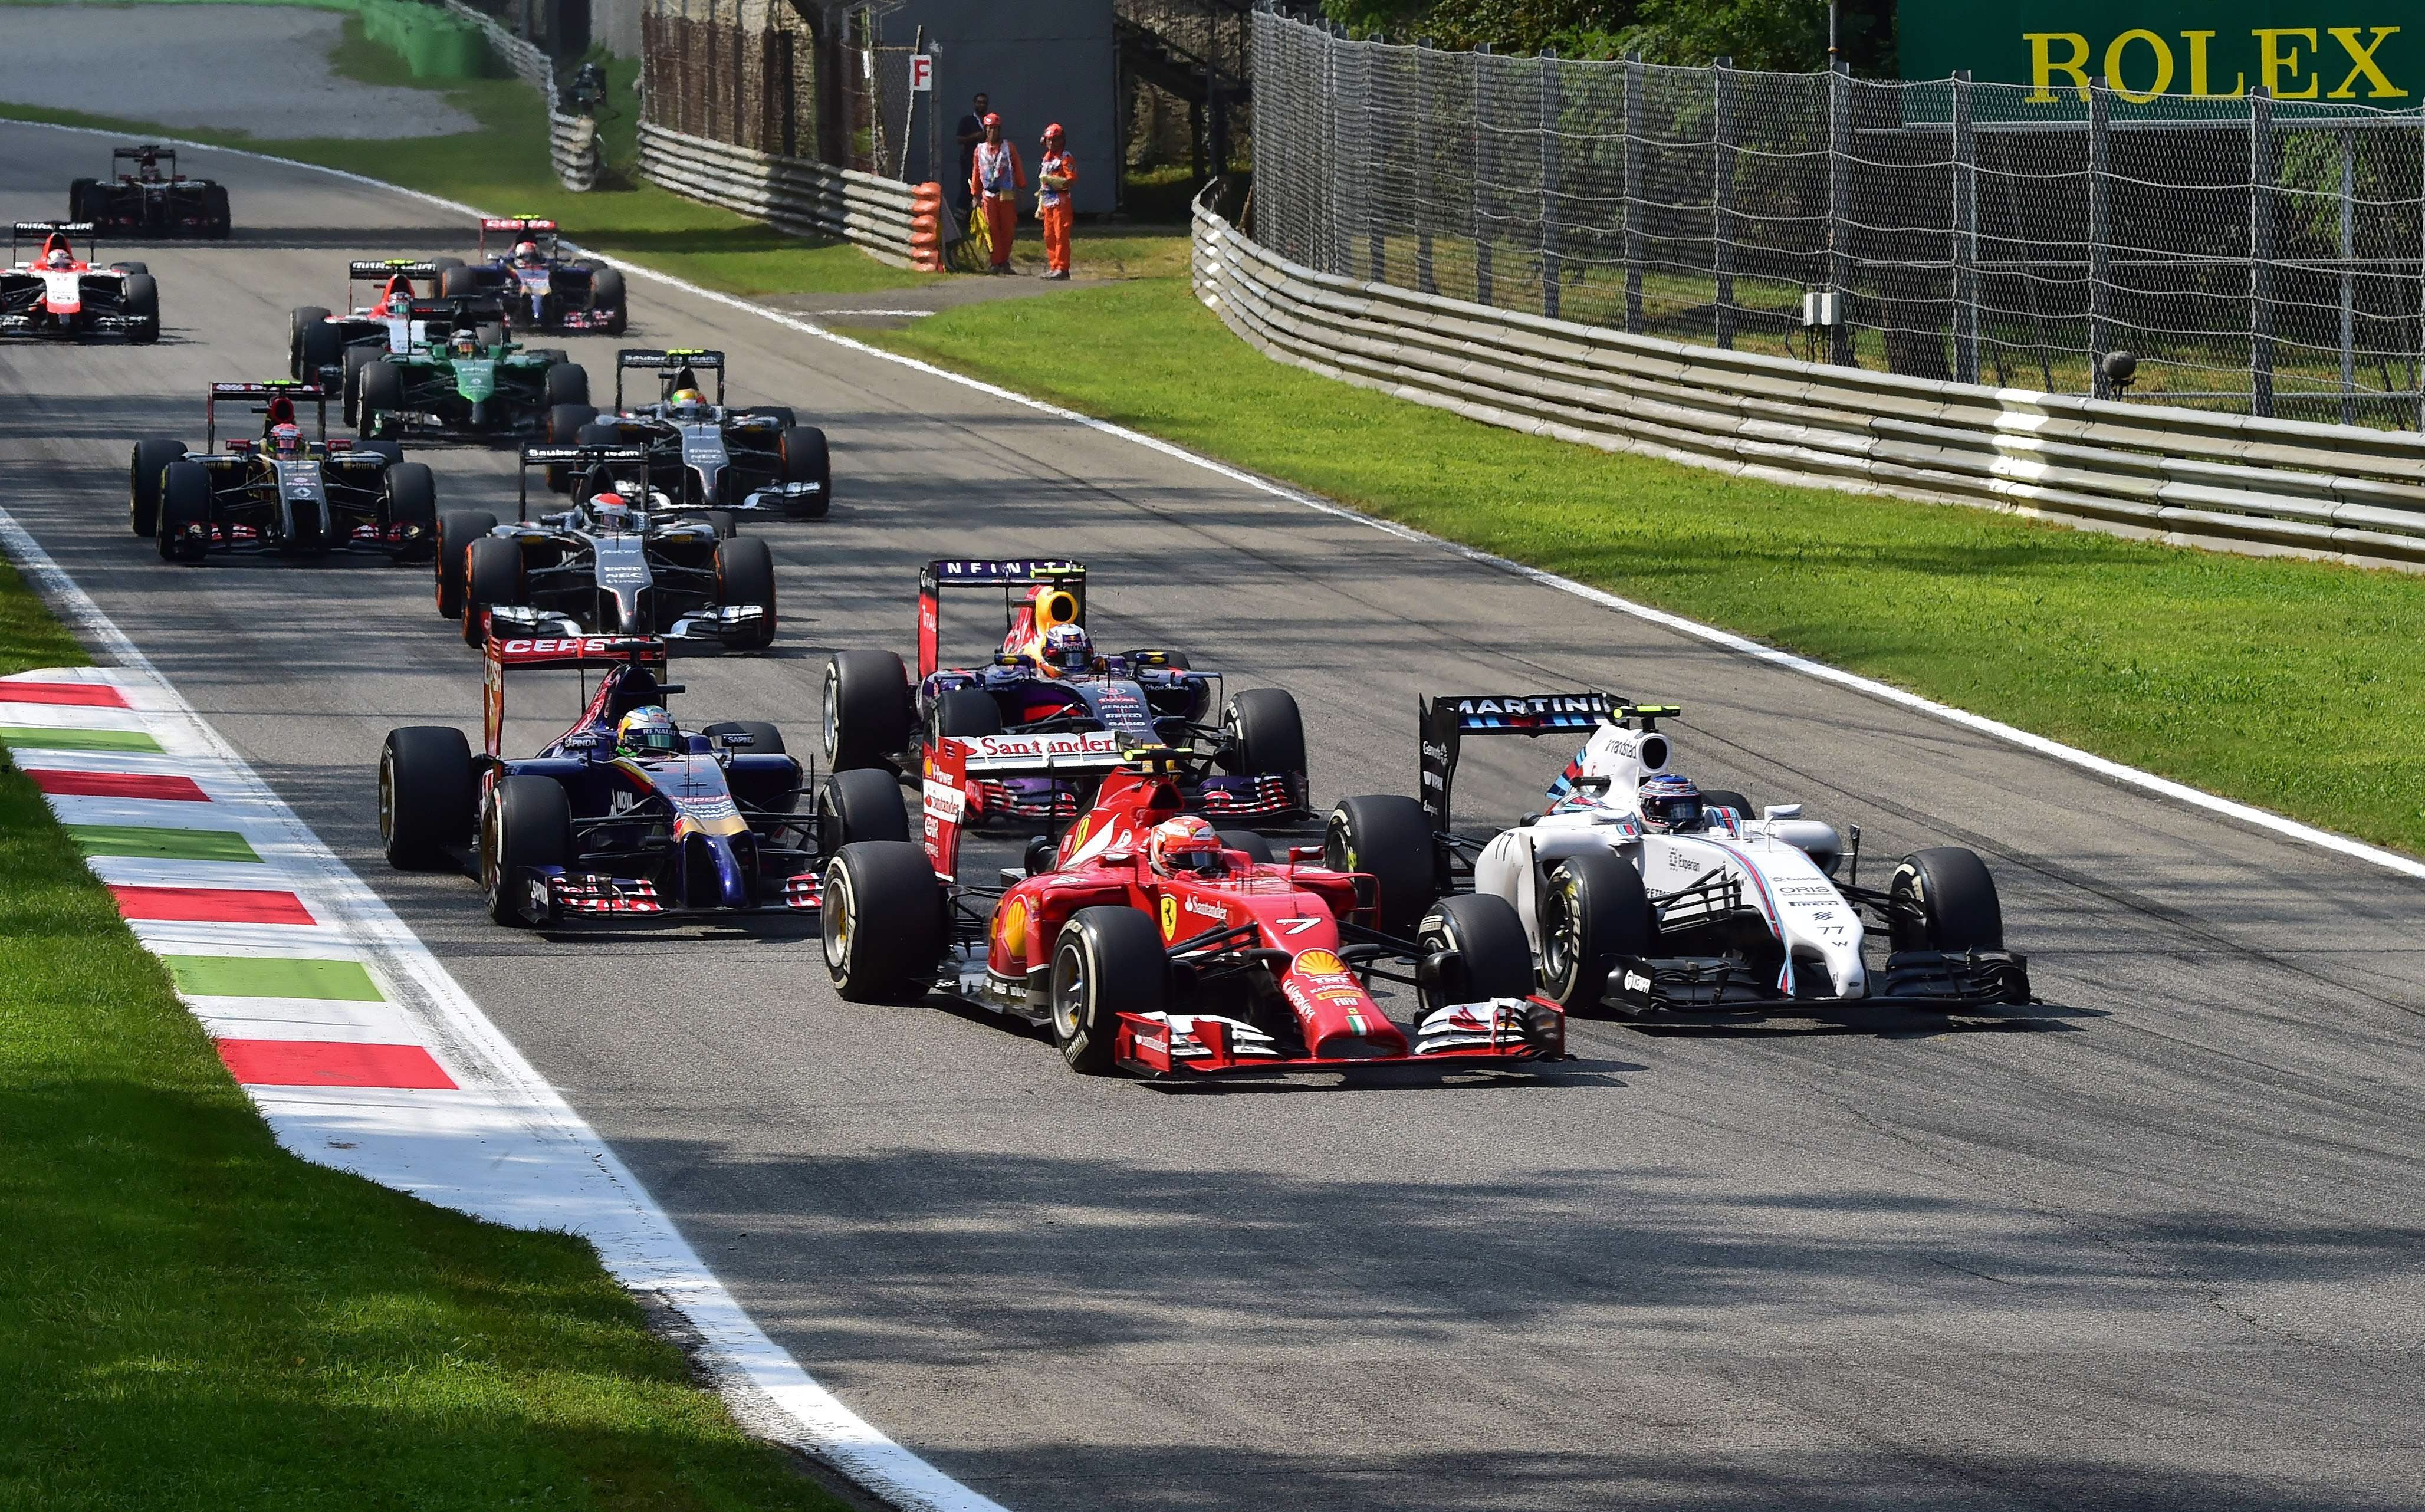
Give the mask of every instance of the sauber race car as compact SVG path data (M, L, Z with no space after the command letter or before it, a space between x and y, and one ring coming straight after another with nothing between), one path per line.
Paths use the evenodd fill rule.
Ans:
M508 325L519 330L597 331L618 336L626 330L628 315L623 277L617 269L562 257L556 221L528 217L483 218L476 260L449 267L442 274L442 296L492 298L501 300ZM502 244L493 256L488 243L492 235Z
M1968 849L1935 846L1903 857L1884 890L1858 885L1859 833L1805 817L1800 803L1754 808L1739 792L1698 789L1670 765L1673 750L1659 723L1680 716L1677 706L1630 703L1594 693L1424 698L1420 708L1420 797L1349 797L1333 810L1325 837L1325 861L1376 876L1386 921L1414 919L1461 884L1512 903L1523 922L1544 993L1572 1013L1605 1005L1631 1014L1740 1009L1883 998L1943 1011L2031 1002L2025 958L2005 950L1999 899L1987 867ZM1484 843L1451 830L1453 782L1464 740L1477 735L1582 733L1582 748L1550 788L1548 806ZM1868 926L1887 933L1883 970L1872 972L1864 956Z
M1219 675L1194 671L1181 651L1149 649L1098 655L1085 629L1085 568L1071 560L931 560L921 572L918 627L919 681L913 687L897 654L872 651L841 651L827 664L823 700L825 751L834 770L883 765L907 772L941 737L1107 732L1130 747L1171 748L1190 754L1199 770L1187 782L1189 796L1205 813L1226 819L1293 817L1309 812L1306 746L1297 703L1286 690L1254 687L1222 700ZM940 651L942 600L947 593L988 588L1002 589L1006 626L989 665L945 668ZM1048 775L983 780L978 789L979 816L1049 821L1074 817L1081 798L1071 784Z
M13 225L9 266L0 272L0 335L72 341L97 334L118 333L137 344L156 342L161 331L157 285L143 262L122 262L101 266L74 255L72 237L85 235L89 249L94 229L89 222L18 222ZM39 238L39 251L31 261L18 261L21 243Z
M471 847L491 918L507 925L548 925L565 918L713 911L813 912L820 906L820 861L843 844L863 840L907 844L907 821L899 787L881 773L844 774L827 785L811 814L797 812L809 780L774 724L732 720L688 732L676 725L663 705L683 688L663 681L664 643L646 637L522 637L500 635L488 641L483 754L474 757L462 732L452 727L412 727L390 731L378 764L379 827L386 858L399 869L449 868ZM574 725L530 758L506 758L501 752L507 675L538 668L602 673Z
M231 233L232 217L227 188L212 180L187 177L178 171L175 149L147 143L137 147L113 149L109 179L75 179L70 186L69 219L91 222L110 234L194 235L221 240Z
M183 442L154 439L135 442L129 475L130 523L134 535L153 539L163 560L194 564L213 550L315 555L332 550L381 553L401 563L431 552L437 523L434 478L427 465L404 460L398 444L327 439L325 394L314 386L283 381L214 382L205 393L205 448L190 453ZM265 416L259 436L233 436L220 452L216 436L217 408L222 400L254 400L253 412ZM298 420L297 402L315 405L318 422L308 436Z
M1564 1056L1565 1015L1532 990L1532 971L1520 923L1503 899L1475 894L1443 899L1403 938L1377 929L1374 878L1318 864L1313 846L1276 862L1252 832L1222 832L1184 810L1177 752L1129 750L1115 732L942 736L930 747L923 777L923 841L845 843L825 869L824 948L829 973L845 1000L878 1003L937 992L1033 1022L1046 1023L1073 1069L1163 1077L1412 1068L1447 1071L1518 1068ZM988 888L960 881L960 841L985 781L1084 779L1094 790L1086 812L1057 844ZM1376 980L1411 990L1413 1013L1398 1023L1372 994Z
M403 351L382 350L360 365L356 385L357 428L365 437L483 442L546 439L552 408L587 402L588 375L558 349L531 349L504 340L495 301L457 298L413 301L404 318L419 324L426 341L415 341Z
M586 632L662 635L667 639L752 650L770 645L778 623L774 564L764 540L736 536L731 511L686 509L647 486L645 455L635 448L525 446L521 453L522 484L516 523L501 525L486 511L450 511L441 520L436 566L438 608L442 617L460 619L466 642L477 647L488 635L574 636ZM578 475L572 508L530 519L528 481L532 467L569 469Z
M823 430L795 425L789 407L729 408L725 402L725 356L717 350L625 348L618 353L614 411L602 415L586 406L566 406L550 415L551 439L595 444L640 445L649 450L652 486L693 505L780 508L792 519L824 518L828 509L831 489L829 452ZM624 377L635 371L655 375L660 391L657 402L625 404ZM715 375L715 396L711 402L699 388L701 373Z

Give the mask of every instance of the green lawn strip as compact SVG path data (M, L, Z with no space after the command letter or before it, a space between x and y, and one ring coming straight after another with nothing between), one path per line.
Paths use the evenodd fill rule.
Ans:
M22 749L84 750L159 753L163 749L153 735L138 731L93 730L41 726L0 726L0 746Z
M69 835L87 855L244 863L258 863L262 860L240 831L207 828L162 828L134 825L69 825Z
M1059 299L973 305L865 338L1111 420L1404 523L1843 667L2131 764L2379 843L2425 851L2425 753L2412 733L2425 697L2425 584L2402 574L2156 546L1992 513L1783 486L1526 436L1349 386L1271 361L1233 335L1175 279L1077 290ZM1604 684L1644 697L1690 696L1655 664L1607 668Z

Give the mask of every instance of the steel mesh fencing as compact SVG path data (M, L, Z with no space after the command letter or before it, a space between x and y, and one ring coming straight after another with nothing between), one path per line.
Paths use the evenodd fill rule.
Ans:
M2332 423L2417 429L2425 395L2425 112L2267 99L2159 96L1953 81L1905 82L1467 53L1362 41L1267 10L1254 18L1255 239L1324 272L1633 332L1952 380L2175 403ZM2117 392L2104 357L2124 350L2138 359L2132 382Z
M786 156L818 156L817 43L806 21L791 7L769 0L649 0L643 14L642 112L645 121L669 130Z

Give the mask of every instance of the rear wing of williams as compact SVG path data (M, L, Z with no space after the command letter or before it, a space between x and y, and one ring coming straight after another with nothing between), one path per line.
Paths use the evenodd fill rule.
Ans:
M659 696L682 692L680 685L666 684L656 677L666 663L666 642L654 636L592 636L517 637L496 634L492 623L487 637L483 706L485 750L491 759L500 757L506 705L506 675L508 670L571 669L583 673L586 702L586 671L629 667L650 679Z
M95 222L88 221L22 221L13 223L9 262L12 266L25 260L17 254L22 244L30 240L39 249L54 233L69 237L72 253L75 237L82 237L88 251L83 261L90 262L97 248L98 235Z
M672 391L674 380L685 373L713 372L716 378L714 403L720 408L725 404L726 356L721 350L701 348L649 348L628 347L618 350L615 409L619 411L624 408L623 375L627 372L652 372L660 375L660 398Z
M584 474L597 467L635 469L637 484L644 490L649 452L641 446L618 444L544 445L524 444L520 450L518 478L518 521L527 522L528 478L532 466L565 467Z
M938 559L927 562L921 571L918 627L919 677L923 680L939 668L939 607L944 591L1000 587L1004 591L1006 631L1019 611L1015 591L1022 587L1046 587L1050 590L1035 602L1038 630L1063 623L1084 624L1086 568L1082 563L1061 559Z
M1674 711L1660 707L1630 705L1603 692L1576 692L1498 695L1426 695L1421 700L1419 717L1419 799L1437 831L1451 829L1454 776L1465 738L1475 735L1518 735L1534 737L1554 732L1585 733L1605 722L1619 722L1640 715L1654 719Z
M1071 732L937 737L925 751L923 778L923 843L938 877L956 878L960 838L972 789L979 781L1026 777L1065 779L1081 775L1100 775L1156 754L1129 750L1114 732Z
M205 451L216 450L216 415L218 403L224 399L258 399L264 402L252 410L256 413L266 413L270 404L281 398L294 403L314 403L317 408L318 441L327 442L327 392L316 384L290 379L256 381L217 381L207 385Z

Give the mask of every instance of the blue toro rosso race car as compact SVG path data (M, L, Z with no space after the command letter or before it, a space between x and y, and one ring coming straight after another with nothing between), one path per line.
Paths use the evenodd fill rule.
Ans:
M666 643L651 636L515 637L498 633L488 636L483 753L474 757L462 732L452 727L407 727L388 732L378 768L378 823L386 859L399 869L456 869L461 850L471 849L491 918L506 925L546 925L571 918L729 912L814 914L822 908L821 868L834 851L855 840L907 841L907 817L897 782L882 770L841 773L820 789L811 812L798 812L811 778L772 723L729 720L688 732L674 722L664 702L683 687L664 681ZM572 726L530 757L502 755L506 674L539 668L602 673Z
M877 767L907 773L943 737L1110 732L1132 747L1178 752L1192 773L1182 784L1191 810L1220 818L1287 818L1308 813L1306 747L1298 706L1286 690L1252 687L1223 700L1220 675L1196 671L1183 652L1157 648L1099 653L1086 629L1086 568L1071 560L932 560L922 571L918 627L919 679L913 684L897 654L873 651L838 651L827 663L823 700L824 749L835 772ZM1006 628L988 664L947 668L940 654L941 605L947 592L1001 589ZM1073 819L1086 801L1083 781L1032 776L982 782L976 790L977 816L1043 822Z
M478 252L469 265L446 258L440 271L441 298L494 298L502 302L506 323L511 330L570 332L593 331L620 336L628 326L625 282L618 269L563 256L554 219L519 216L481 219ZM492 234L510 245L492 254L489 239Z

